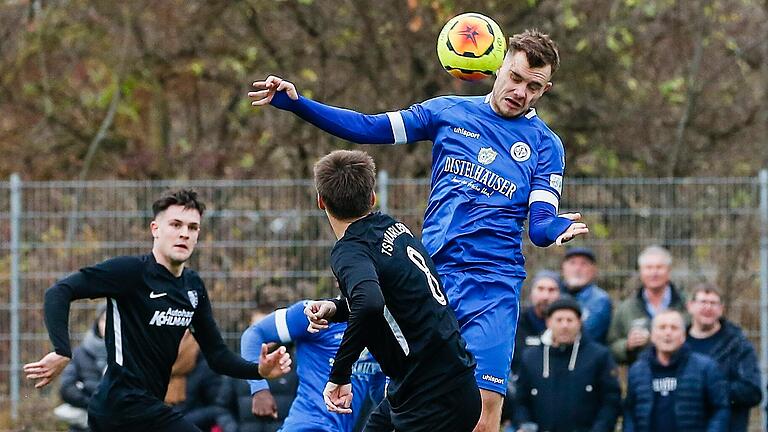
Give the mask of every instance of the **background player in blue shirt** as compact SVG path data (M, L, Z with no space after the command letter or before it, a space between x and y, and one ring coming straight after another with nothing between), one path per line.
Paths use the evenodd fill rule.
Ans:
M366 349L353 367L352 384L354 394L358 396L353 400L352 415L329 412L325 407L322 390L328 379L334 358L343 338L346 323L332 323L326 331L318 332L309 329L309 320L304 312L306 301L300 301L287 308L277 310L247 329L243 334L241 340L241 354L246 360L258 362L262 343L276 342L285 344L293 341L296 347L295 358L299 383L296 396L281 430L287 431L348 432L352 431L368 395L372 398L372 402L377 406L383 397L385 378L379 365ZM268 388L267 382L263 380L249 380L252 395Z
M476 431L498 430L502 403L511 360L521 284L525 277L522 236L525 219L529 217L529 236L535 245L545 247L555 243L560 244L588 231L578 213L557 215L565 165L564 149L559 138L537 115L533 106L552 86L550 79L559 66L559 54L555 43L546 35L533 29L510 37L509 48L490 93L484 97L445 96L418 103L405 110L369 115L324 105L298 95L294 85L275 76L253 83L256 91L248 93L255 106L268 104L292 112L329 133L354 142L396 144L426 140L433 141L431 189L424 220L423 241L435 264L469 349L477 359L476 378L482 394L483 412Z

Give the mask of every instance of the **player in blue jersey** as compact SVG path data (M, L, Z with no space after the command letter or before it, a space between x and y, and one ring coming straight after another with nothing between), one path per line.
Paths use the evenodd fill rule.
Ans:
M353 399L352 415L332 413L327 410L323 399L322 390L328 379L334 358L343 338L346 323L332 323L325 332L312 332L309 328L309 321L304 312L305 302L301 301L285 309L278 309L247 329L243 334L241 340L241 354L245 359L258 362L261 344L272 342L285 343L294 342L296 347L294 358L297 363L297 372L299 383L297 395L283 424L282 431L329 432L351 432L366 400L366 395L370 396L375 407L383 398L385 378L379 365L366 349L353 367L352 384L354 394L359 396ZM263 390L268 390L267 382L263 380L249 381L252 396Z
M521 237L526 216L529 220L529 236L535 245L543 247L564 242L589 231L577 213L557 215L566 160L560 138L538 117L533 105L553 86L550 79L560 64L556 44L546 35L532 29L510 37L509 48L490 93L483 97L443 96L415 104L408 109L374 115L367 115L322 104L300 96L292 83L273 76L253 84L255 91L249 93L255 107L268 104L292 112L329 133L357 143L378 144L396 144L427 140L433 141L431 189L424 220L423 241L435 264L469 349L477 359L476 378L482 394L483 410L476 431L497 431L513 349L520 288L525 276Z

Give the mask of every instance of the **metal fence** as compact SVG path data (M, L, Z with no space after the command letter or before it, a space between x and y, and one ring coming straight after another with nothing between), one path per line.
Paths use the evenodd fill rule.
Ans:
M0 429L11 424L8 418L18 413L17 425L25 423L26 406L39 407L42 400L55 400L55 389L40 393L20 377L20 364L40 358L50 347L43 322L42 303L44 290L60 277L85 265L118 255L147 253L151 247L149 205L163 189L176 186L195 186L209 206L198 247L190 265L202 275L213 301L215 314L229 345L235 350L253 307L264 302L282 304L302 298L330 295L335 287L328 267L329 250L334 240L323 213L316 209L313 185L307 180L24 182L16 178L0 183L0 405ZM705 278L717 282L724 289L728 317L743 326L762 354L763 372L766 364L766 328L768 305L760 290L768 278L768 173L759 177L662 179L568 179L561 211L580 210L591 229L590 236L577 242L595 249L600 267L600 283L618 301L635 288L636 258L641 249L654 243L668 247L674 256L673 280L684 287ZM419 179L390 179L382 172L378 180L380 206L419 232L430 181ZM529 273L542 268L558 269L563 250L559 248L539 249L526 242L525 249ZM70 330L75 344L93 320L98 301L80 301L73 304Z

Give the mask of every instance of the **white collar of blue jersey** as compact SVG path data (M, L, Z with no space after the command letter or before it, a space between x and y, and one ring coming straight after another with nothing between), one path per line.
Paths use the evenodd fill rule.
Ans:
M536 112L535 108L530 108L530 110L524 116L528 119L534 118L532 117L536 116ZM488 93L485 98L484 103L489 103L491 98L492 93Z

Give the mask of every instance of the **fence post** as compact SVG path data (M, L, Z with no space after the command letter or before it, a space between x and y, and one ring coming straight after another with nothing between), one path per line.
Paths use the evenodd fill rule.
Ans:
M378 174L378 201L381 213L389 214L388 203L388 192L389 178L387 170L381 170Z
M10 283L11 287L10 298L10 317L11 333L10 346L11 350L10 367L10 381L11 415L12 421L16 423L18 419L20 360L19 344L20 340L19 304L20 274L21 213L21 189L22 183L20 177L17 173L13 173L10 177L11 200L10 205L10 219L11 237L10 254L11 264Z
M759 172L760 195L760 309L760 336L761 362L763 402L760 406L765 406L767 402L766 400L768 381L768 169L764 169ZM766 411L761 408L761 425L766 425Z

